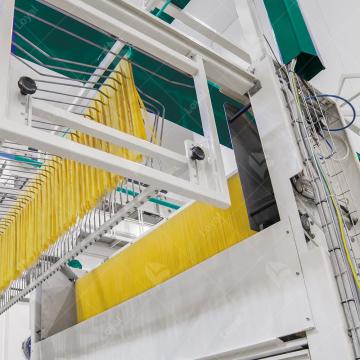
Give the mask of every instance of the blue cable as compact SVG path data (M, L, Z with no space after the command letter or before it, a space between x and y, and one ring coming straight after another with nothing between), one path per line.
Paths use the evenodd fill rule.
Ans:
M348 128L355 122L356 118L356 111L354 107L351 102L344 98L340 96L331 94L321 94L319 95L306 97L305 100L320 98L326 98L326 97L339 99L345 102L351 109L353 113L353 118L350 123L345 126L340 128L330 129L325 129L323 130L330 131L334 131L332 132L340 131L344 130Z
M322 160L323 159L328 159L330 158L334 155L334 151L332 146L330 142L320 133L318 133L320 137L324 140L325 140L325 141L328 146L330 150L330 155L326 156L326 157L322 155L320 155L320 159Z

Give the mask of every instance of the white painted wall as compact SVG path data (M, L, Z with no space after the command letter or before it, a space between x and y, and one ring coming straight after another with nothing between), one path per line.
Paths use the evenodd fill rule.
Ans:
M22 351L22 342L27 339L30 335L29 305L28 303L19 303L4 314L0 316L0 360L19 360L26 359Z
M183 360L198 359L212 355L217 359L224 358L216 355L248 346L269 341L276 341L277 337L311 328L313 324L306 290L302 276L297 275L301 270L296 247L289 220L286 219L245 241L238 243L232 247L136 297L61 333L55 335L39 343L34 346L33 360L63 359L72 360L96 360L100 359L119 360ZM334 357L327 357L328 360L339 360Z
M300 0L302 10L312 34L312 36L324 63L326 70L317 75L311 82L324 93L337 93L341 76L345 74L355 73L360 74L360 44L357 37L360 32L360 4L358 0ZM360 91L360 79L346 80L341 96L348 98L352 96ZM351 131L347 131L354 150L360 153L360 137ZM352 102L357 110L360 115L360 97ZM351 113L350 109L343 107L343 115ZM359 116L356 121L359 122Z
M321 56L323 60L326 70L319 74L313 81L314 85L323 91L333 93L337 91L338 84L340 76L345 73L360 73L359 59L360 57L360 44L357 40L357 36L360 32L360 4L358 0L300 0L301 7ZM345 90L345 95L350 95L349 91L360 91L360 80L350 82Z

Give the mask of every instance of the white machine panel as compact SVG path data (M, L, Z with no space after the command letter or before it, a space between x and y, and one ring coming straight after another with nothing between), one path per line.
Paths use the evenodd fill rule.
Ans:
M312 317L296 248L289 221L285 219L280 222L153 289L106 312L35 345L34 359L127 359L167 360L172 359L194 359L221 353L313 328Z

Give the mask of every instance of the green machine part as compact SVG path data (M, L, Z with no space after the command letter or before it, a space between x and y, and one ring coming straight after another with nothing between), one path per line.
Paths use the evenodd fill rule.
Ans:
M295 71L299 76L306 80L310 80L320 72L325 69L318 55L308 29L297 0L264 0L265 5L277 42L284 64L290 63L293 59L297 59Z
M78 269L82 269L83 267L80 261L76 259L73 259L68 261L68 266L72 268Z
M168 15L165 11L166 7L170 4L172 4L176 6L181 9L184 9L186 5L191 1L189 0L167 0L164 4L162 8L155 8L150 12L154 15L158 17L164 21L170 24L175 20L172 16Z

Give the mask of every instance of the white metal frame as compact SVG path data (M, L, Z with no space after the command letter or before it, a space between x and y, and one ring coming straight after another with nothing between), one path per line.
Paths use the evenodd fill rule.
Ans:
M169 15L183 23L207 38L213 41L227 50L233 53L246 62L251 63L251 59L249 54L232 42L230 41L210 27L193 16L184 9L182 10L172 3L169 3L165 11ZM159 0L160 4L149 4L148 8L153 8L157 6L165 5L165 0Z
M341 96L346 81L354 79L360 79L360 73L352 73L348 74L343 74L340 79L339 84L338 90L337 91L337 95ZM352 130L355 134L359 135L360 133L360 129L359 127L356 123L349 127L349 130ZM348 101L352 102L360 96L360 92L358 92L349 98L348 97ZM344 118L345 118L352 117L352 113L348 113L342 112ZM358 109L356 109L356 116L360 118L360 113ZM343 108L346 104L347 103L344 103L339 106L339 108ZM345 125L349 123L349 121L350 120L344 119Z
M233 60L219 54L212 49L207 47L161 20L149 13L132 5L129 0L87 0L84 7L85 0L66 0L62 1L56 0L49 0L48 2L68 12L73 13L92 24L95 24L104 29L117 36L121 39L127 36L127 31L132 28L137 29L138 33L133 33L133 45L140 48L144 38L142 34L151 39L149 53L156 57L160 58L171 65L176 65L168 61L170 59L160 57L156 49L153 44L159 43L161 48L174 50L175 56L188 62L190 54L198 54L204 59L204 65L208 79L218 84L222 89L231 91L236 94L245 94L257 83L256 77L252 74L247 69L234 64ZM250 57L244 50L242 56L238 53L233 53L250 65ZM100 14L106 14L108 20L113 23L105 24L103 28L102 26L106 19L99 19L97 15L100 11L96 9L101 9ZM118 19L121 19L122 26L120 31L113 26ZM223 41L220 45L227 47ZM190 74L192 73L180 68L178 68ZM136 38L139 33L141 38Z
M69 259L74 256L85 247L97 240L97 236L111 227L128 209L135 207L146 199L150 190L165 189L193 199L211 203L220 207L227 207L230 203L223 161L208 86L207 72L211 73L211 79L226 87L229 83L237 89L237 94L244 94L256 84L255 78L248 72L235 66L199 44L185 40L186 54L156 40L157 36L149 37L146 31L138 31L100 10L109 5L108 1L96 2L96 8L85 2L68 0L70 1L49 1L50 4L57 5L63 10L80 15L83 20L87 20L94 25L119 36L125 36L127 41L156 57L164 60L174 68L193 76L206 143L201 144L209 155L208 162L212 172L204 173L202 177L208 175L217 179L216 187L204 186L204 183L195 183L191 177L189 182L175 176L192 161L187 157L127 134L71 113L71 107L66 111L37 100L31 101L32 105L30 110L32 114L57 125L62 125L91 135L102 140L140 152L147 156L162 159L176 167L176 172L172 169L167 173L79 144L68 139L49 134L18 122L11 118L6 110L8 106L18 106L22 100L12 98L9 102L5 95L0 104L0 110L4 115L0 122L0 140L9 140L106 170L150 185L147 191L140 194L130 205L125 207L112 219L74 249L10 301L2 311L10 307L64 264ZM10 1L0 11L0 20L8 29L1 33L0 53L5 68L9 68L13 18L14 1ZM0 91L6 95L10 86L8 77L9 71L5 71L4 81L0 84ZM117 6L116 8L139 11L122 0L123 7ZM156 18L153 27L155 32L164 25ZM112 50L116 52L124 45L118 40ZM178 38L186 39L180 32L171 36L178 42ZM154 17L144 12L143 15L146 22ZM112 54L108 54L103 62L111 63ZM95 71L91 79L96 79L100 71ZM6 189L8 193L18 194L16 190ZM70 4L80 9L69 8Z
M136 179L146 184L153 185L163 189L177 193L190 198L195 198L201 201L209 202L219 206L225 206L229 204L227 190L223 193L209 190L172 175L167 174L163 172L123 158L80 144L74 142L65 138L54 135L50 135L40 130L30 128L24 125L14 125L11 121L5 120L1 122L0 128L1 136L7 139L32 147L39 148L50 153L61 156L126 177Z
M256 72L261 80L263 88L251 98L272 181L281 219L272 235L268 235L270 228L239 244L238 247L254 246L254 237L262 240L264 247L271 241L277 244L283 230L292 235L285 243L294 247L294 252L279 247L281 263L289 259L290 254L294 255L301 265L297 268L297 262L293 261L287 269L289 276L293 275L302 286L307 295L299 303L310 303L310 313L305 315L302 330L306 331L310 351L305 350L298 354L294 353L292 358L307 359L309 351L312 359L352 359L352 352L344 324L342 310L338 301L338 294L334 281L327 252L320 244L314 248L305 242L297 207L289 178L302 170L303 166L289 122L286 104L282 95L274 67L270 58L262 48L263 53L256 65ZM227 276L220 276L220 282L212 282L208 271L201 271L211 285L207 288L199 281L188 287L190 295L205 288L203 296L196 304L202 304L196 311L177 312L174 317L174 302L179 298L183 303L189 296L181 297L186 291L179 286L182 278L186 276L186 272L168 282L145 293L140 296L94 318L44 342L36 345L37 351L44 355L47 346L53 352L63 340L70 346L73 339L83 336L84 342L97 337L84 336L87 325L92 335L99 326L94 326L94 322L101 322L101 318L107 318L111 335L124 333L124 327L132 325L135 319L132 314L141 314L137 307L142 302L151 304L152 296L156 305L169 303L169 288L172 286L177 289L171 303L171 317L164 316L164 310L160 308L161 316L172 335L178 330L178 336L165 336L161 339L167 347L172 341L173 349L182 349L187 346L189 339L197 345L196 336L206 336L208 332L217 326L221 331L216 337L216 344L220 343L222 338L229 335L224 326L219 325L214 315L219 308L219 298L216 298L214 310L210 312L207 306L208 300L215 297L209 296L209 290L232 283ZM254 303L250 301L246 304L236 307L229 317L229 329L237 329L231 321L236 313L244 317L250 313L251 323L240 323L236 335L237 346L243 339L240 333L251 334L246 325L261 324L258 328L262 330L267 324L263 317L258 317L258 311L248 311ZM220 260L222 253L188 271L188 285L194 279L199 268ZM133 347L150 355L158 349L153 347L153 337L159 333L151 328L150 339L147 343L148 347L140 348L136 342ZM181 331L181 326L188 323L191 316L195 319L195 336L191 337L187 331ZM231 264L230 257L237 246L235 246L224 260L224 270L240 264L239 257L235 257L235 262ZM124 349L132 341L111 341L117 349L116 355L124 353ZM258 297L259 310L264 307L268 308L273 299L269 297ZM295 315L299 315L299 309L288 313L281 307L279 313L287 316L287 323ZM106 332L106 338L99 340L103 355L108 349L104 344L108 337ZM258 283L249 281L251 295ZM72 343L79 354L77 345L90 349L81 342ZM118 325L114 324L116 310L120 313ZM215 274L224 275L223 269L217 266ZM226 298L226 307L233 305L233 299ZM197 324L205 318L207 321L201 329ZM259 272L256 264L249 275ZM290 293L301 285L292 286L290 281ZM152 316L156 306L151 306L152 311L144 312ZM269 254L263 248L255 254ZM262 5L260 1L249 0L249 3ZM146 335L139 333L134 343ZM206 315L199 316L200 309L205 309ZM250 257L245 249L238 253ZM180 322L179 318L183 314L187 321ZM273 359L290 358L287 354ZM279 283L279 287L275 293L281 291L283 283ZM163 291L164 296L151 295ZM274 323L279 324L279 319L274 317ZM247 293L243 291L241 295L247 297ZM253 336L258 335L259 331L254 331ZM260 257L260 263L264 263L264 259ZM212 335L210 344L214 344ZM260 347L264 343L256 342ZM222 358L217 354L213 358ZM301 299L295 295L294 300ZM272 257L269 264L276 258ZM227 344L229 350L234 350ZM236 274L243 273L237 270ZM225 292L226 295L234 292Z
M165 62L178 70L193 76L196 90L203 128L207 142L206 149L210 155L207 160L216 174L217 183L215 187L203 187L191 180L187 181L155 169L84 146L67 139L57 137L12 121L12 119L6 118L0 122L0 133L2 138L14 141L110 171L117 174L134 178L145 183L178 193L193 199L208 202L220 207L227 207L230 203L222 156L208 86L208 77L223 87L241 95L250 90L256 83L254 76L191 39L185 38L183 34L173 29L151 15L134 7L124 0L109 1L105 0L88 1L78 0L47 0L49 4L57 7L61 10L76 15L83 20L128 42ZM82 131L120 146L124 146L153 157L169 160L180 168L184 168L192 160L158 146L90 121L85 121L81 116L77 116L34 101L33 115L41 115L44 119ZM8 54L11 42L10 23L6 23L9 30L2 35L6 43L0 49L0 54ZM164 44L158 40L165 32L170 40ZM2 92L7 91L8 80L6 77L0 88ZM129 26L125 20L138 19L133 26ZM251 58L244 52L239 52L247 61ZM7 12L11 14L12 6L8 6ZM176 46L182 41L181 47ZM202 174L208 176L214 174ZM4 13L4 17L9 15Z
M47 119L47 120L59 125L83 132L102 140L106 141L118 146L124 146L132 150L142 153L151 157L157 157L163 160L172 162L178 166L187 166L188 160L185 156L151 143L145 140L133 136L115 129L110 128L100 123L86 119L82 116L58 108L38 100L34 100L32 112L34 116Z

